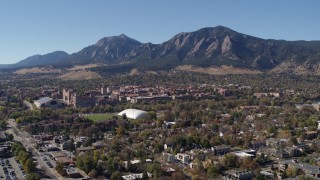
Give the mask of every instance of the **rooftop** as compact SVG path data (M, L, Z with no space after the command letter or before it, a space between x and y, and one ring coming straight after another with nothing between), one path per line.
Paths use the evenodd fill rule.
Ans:
M43 97L38 100L34 102L36 103L43 104L44 104L51 101L53 99L48 97L47 97Z

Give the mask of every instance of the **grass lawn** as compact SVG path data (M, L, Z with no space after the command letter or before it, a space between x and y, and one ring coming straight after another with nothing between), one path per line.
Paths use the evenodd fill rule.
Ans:
M112 119L112 116L114 116L114 114L99 114L95 115L90 115L85 117L95 122L106 121Z

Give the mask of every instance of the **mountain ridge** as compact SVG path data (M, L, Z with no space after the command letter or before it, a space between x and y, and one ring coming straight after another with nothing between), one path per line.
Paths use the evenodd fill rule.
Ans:
M177 34L168 40L160 44L142 43L123 34L102 38L94 44L84 48L77 52L70 55L66 54L53 58L48 58L49 54L40 56L30 57L17 63L15 67L22 67L26 63L31 66L38 65L48 65L52 64L65 65L90 64L95 63L110 65L118 65L130 63L136 68L144 70L168 70L183 65L189 65L203 67L217 66L218 67L223 65L262 71L269 71L280 66L285 67L297 66L312 70L319 69L320 55L320 41L291 41L268 39L264 39L240 33L223 26L217 26L215 27L207 27L191 32L182 32Z

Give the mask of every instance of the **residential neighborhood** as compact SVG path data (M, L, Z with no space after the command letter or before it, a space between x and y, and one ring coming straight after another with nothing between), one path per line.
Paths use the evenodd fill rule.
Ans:
M43 175L55 179L82 179L86 178L111 179L118 177L124 179L277 179L300 178L304 177L319 178L320 118L319 110L309 101L304 103L298 102L288 107L285 102L296 96L300 96L300 92L282 89L271 89L255 92L253 85L228 83L223 85L213 84L203 84L177 87L136 85L110 86L81 90L51 87L47 86L39 89L26 88L18 89L1 89L1 103L14 102L18 105L10 108L3 107L2 113L8 118L1 131L1 158L4 163L3 168L9 169L5 163L7 158L17 158L11 146L21 143L30 154L30 158L35 158L36 175L41 169ZM29 174L25 171L17 170L16 175L11 175L9 171L2 176L13 179ZM313 103L317 104L316 98Z
M202 0L195 1L153 0L99 0L95 1L81 0L4 0L0 5L0 180L315 180L320 179L320 7L320 1L278 0L259 1L249 0L234 1Z

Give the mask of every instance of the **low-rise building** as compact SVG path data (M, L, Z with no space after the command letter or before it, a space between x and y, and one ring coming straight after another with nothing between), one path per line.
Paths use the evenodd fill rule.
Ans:
M229 145L218 145L220 146L216 146L213 148L215 156L216 155L223 155L229 153L231 150L231 146Z
M289 157L296 157L301 156L301 154L300 150L296 147L287 147L284 149L289 155Z
M257 141L252 141L251 144L251 148L255 149L259 149L261 147L266 146L266 143L263 141L255 140Z
M227 180L249 180L253 179L254 174L253 173L252 171L240 170L229 170L224 173Z
M165 161L166 162L171 163L175 162L175 156L173 154L169 153L162 153L163 157Z
M140 174L130 174L122 176L123 179L125 180L129 180L142 179L143 177L143 173L138 173ZM150 179L152 176L152 174L148 173L147 174Z
M239 151L233 152L234 154L240 158L254 158L256 155L256 150L242 150L244 151Z
M84 153L88 151L92 151L93 149L93 147L79 147L81 148L76 148L76 153L78 154L82 152L84 152Z
M182 163L186 164L187 163L190 161L190 155L183 153L177 153L177 156L176 154L175 158Z
M44 98L40 98L39 100L34 101L34 105L38 108L45 108L43 107L56 108L63 107L63 103L58 100L55 100L51 98L47 97L42 97Z
M316 131L307 131L305 132L306 138L307 139L313 139L318 137L318 132Z
M77 178L82 177L80 173L74 168L69 167L71 168L66 169L66 173L69 178Z
M283 172L284 171L289 167L294 167L303 171L305 175L313 177L319 179L320 177L320 168L318 166L314 166L307 163L301 163L296 160L288 160L280 162L279 166L279 170Z
M106 147L106 143L102 142L104 141L99 141L94 143L93 142L92 147L95 149L100 149Z

